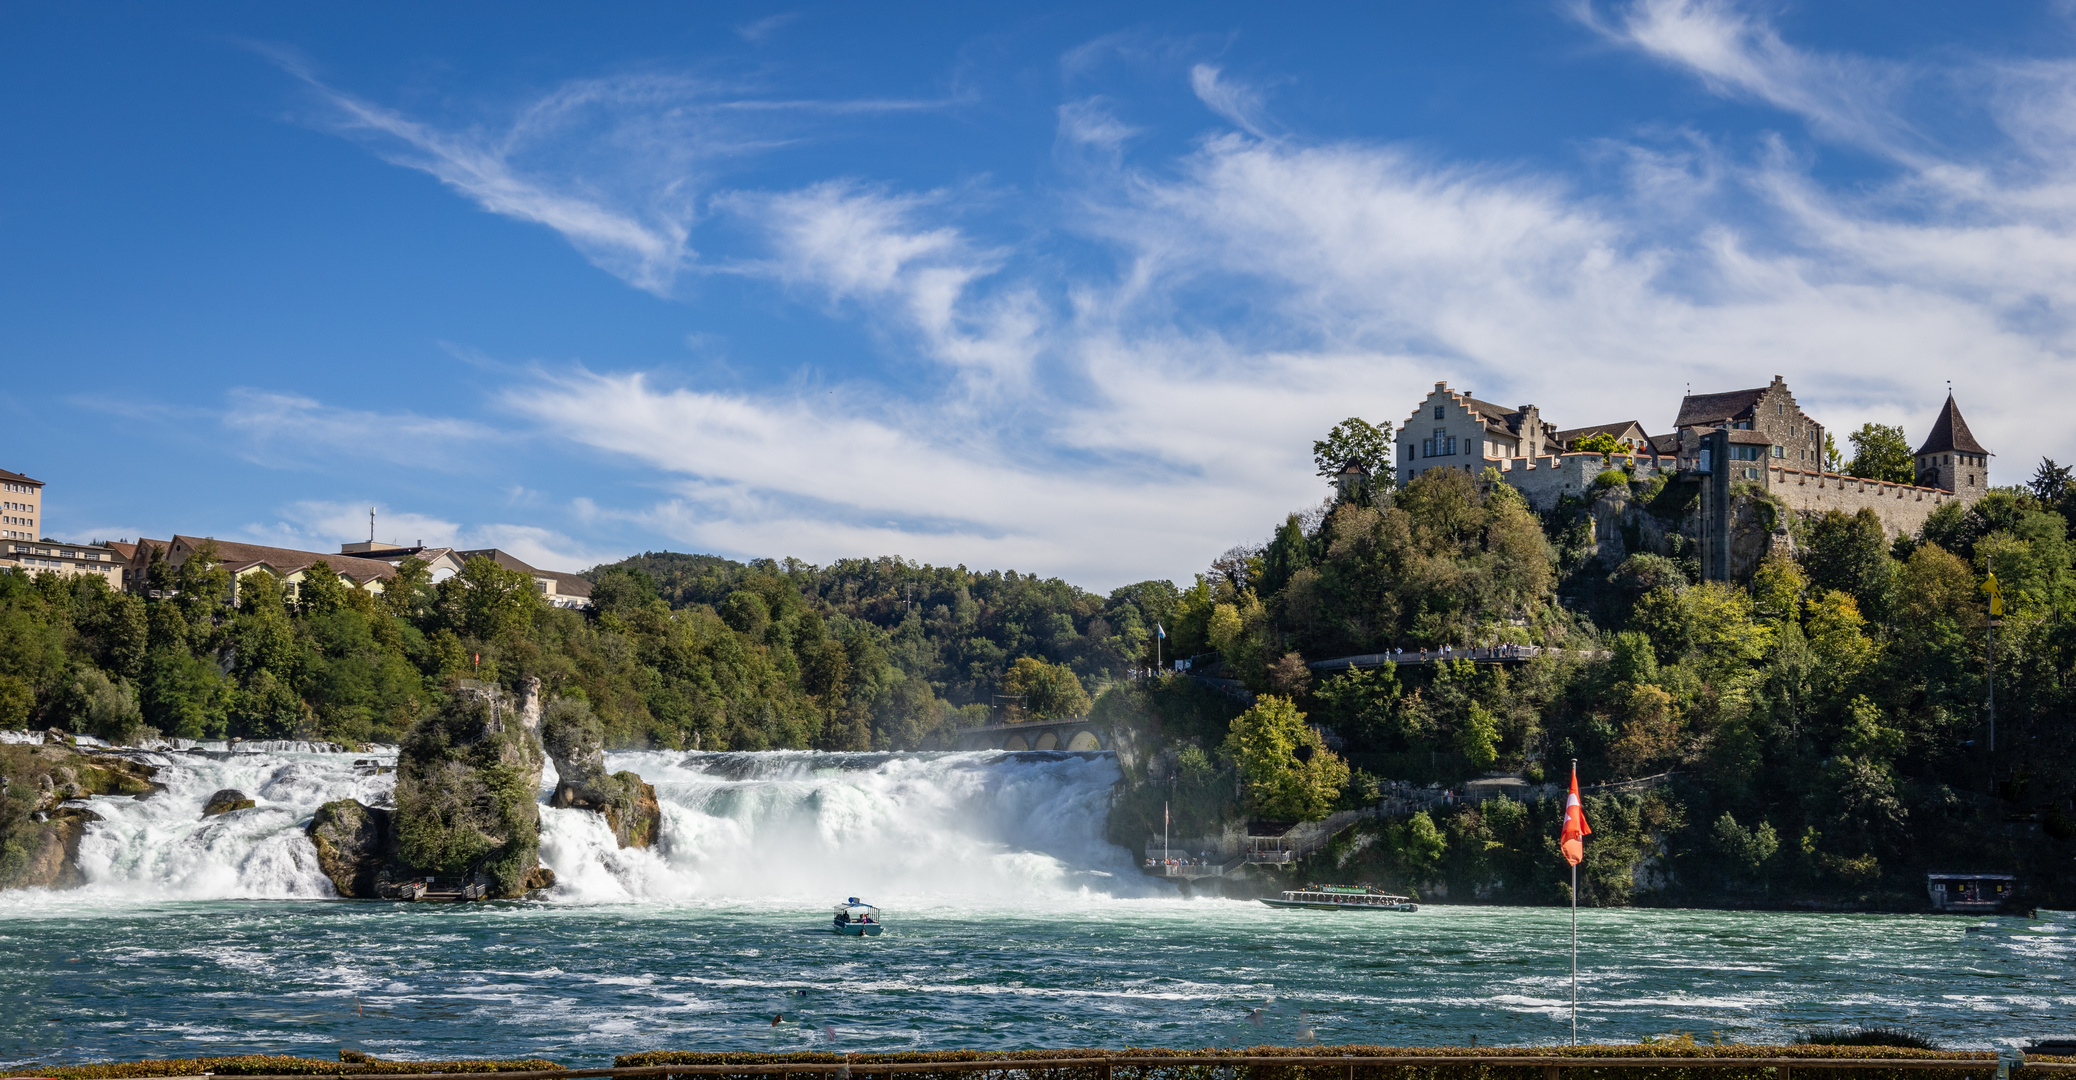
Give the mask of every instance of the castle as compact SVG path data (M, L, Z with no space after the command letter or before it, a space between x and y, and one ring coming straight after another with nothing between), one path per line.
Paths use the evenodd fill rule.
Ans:
M1670 433L1652 436L1635 420L1558 430L1531 404L1508 409L1438 383L1398 433L1395 465L1400 486L1434 469L1460 469L1478 478L1491 468L1540 509L1549 509L1567 494L1584 495L1608 466L1604 454L1577 450L1582 440L1604 433L1626 448L1635 481L1664 475L1673 482L1700 484L1703 561L1711 577L1728 576L1731 484L1753 484L1793 512L1808 517L1836 509L1849 514L1871 508L1892 534L1915 534L1935 508L1949 501L1971 502L1989 489L1988 452L1972 435L1951 394L1915 457L1916 483L1902 484L1843 475L1824 469L1824 426L1805 414L1779 375L1767 387L1684 397Z

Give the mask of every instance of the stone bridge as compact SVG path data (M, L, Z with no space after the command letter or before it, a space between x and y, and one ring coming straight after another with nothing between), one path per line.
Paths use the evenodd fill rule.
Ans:
M1105 725L1080 718L1054 721L1032 721L967 729L955 733L950 739L960 750L1059 751L1109 751L1110 733Z

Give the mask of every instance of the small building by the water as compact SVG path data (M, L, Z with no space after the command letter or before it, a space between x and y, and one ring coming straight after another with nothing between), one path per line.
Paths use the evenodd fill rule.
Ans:
M1948 912L1995 912L2014 895L2016 878L2009 874L1971 874L1927 873L1928 890L1933 910Z

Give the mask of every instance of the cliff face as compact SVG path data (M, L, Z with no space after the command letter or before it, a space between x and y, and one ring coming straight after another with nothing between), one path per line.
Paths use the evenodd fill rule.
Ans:
M604 728L584 701L564 698L547 707L541 727L542 741L557 770L559 781L550 802L554 807L592 810L602 814L621 848L652 846L659 830L661 813L653 785L643 782L639 775L625 771L607 775L603 760Z
M0 888L69 888L85 883L77 867L77 847L87 824L100 818L89 809L63 806L64 801L98 795L147 796L157 789L152 780L155 769L111 753L80 750L66 743L61 735L51 735L44 745L0 744L0 778L4 778L4 794L0 794Z
M318 851L321 867L342 895L364 898L381 897L397 884L432 876L446 883L479 882L489 897L515 898L552 883L552 875L539 865L538 791L545 759L534 732L539 714L537 680L531 680L519 699L494 687L464 686L436 712L415 724L399 748L394 809L370 808L350 799L328 803L313 817L307 831Z

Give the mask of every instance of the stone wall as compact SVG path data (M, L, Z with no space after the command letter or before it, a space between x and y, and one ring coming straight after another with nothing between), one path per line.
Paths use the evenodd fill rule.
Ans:
M1589 492L1598 476L1610 467L1627 467L1630 460L1617 456L1612 466L1599 453L1567 453L1530 458L1488 459L1482 464L1499 470L1507 483L1521 492L1536 509L1548 511L1565 495L1582 496ZM1663 472L1673 472L1674 459L1640 455L1634 459L1634 480L1648 480Z
M1868 480L1836 474L1776 466L1764 469L1764 483L1769 492L1782 500L1791 511L1810 518L1835 509L1851 516L1863 508L1873 510L1891 534L1916 534L1932 512L1946 502L1965 498L1940 489Z

